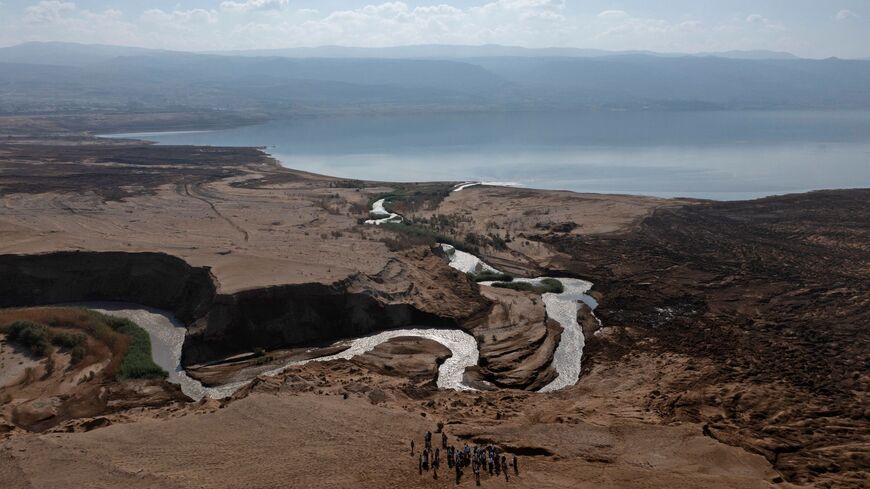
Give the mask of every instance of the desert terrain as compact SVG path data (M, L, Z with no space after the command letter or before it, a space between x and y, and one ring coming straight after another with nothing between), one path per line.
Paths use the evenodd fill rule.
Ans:
M118 300L168 311L186 327L180 366L205 384L220 384L254 371L251 382L226 399L191 399L165 380L126 380L107 374L76 383L87 363L67 366L61 352L54 374L9 341L2 343L0 481L1 487L447 487L455 484L450 471L420 473L409 443L442 424L451 444L494 445L520 458L520 471L508 481L484 475L483 486L645 488L866 487L870 462L870 414L868 410L870 291L870 190L825 191L731 203L474 186L451 192L459 182L394 183L347 180L286 169L258 149L152 145L141 141L94 139L101 122L0 120L0 305L15 314L40 314L38 306ZM535 392L557 375L551 362L564 328L552 320L539 293L483 286L451 267L438 242L443 236L514 277L560 276L589 280L598 308L577 310L585 338L580 381L556 392ZM464 376L472 390L439 390L436 378L450 351L436 341L399 336L353 358L296 365L272 377L256 373L318 348L381 331L416 327L460 330L475 338L481 358ZM367 225L372 202L383 197L406 221L400 226ZM61 406L24 420L22 406ZM104 400L82 408L88 395ZM474 485L469 469L460 484Z

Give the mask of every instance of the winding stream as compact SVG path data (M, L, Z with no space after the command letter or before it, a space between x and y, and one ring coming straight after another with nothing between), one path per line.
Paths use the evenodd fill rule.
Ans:
M399 223L403 221L403 218L398 214L387 211L384 206L386 199L381 199L374 202L370 211L370 215L374 218L365 221L366 224L375 225L380 225L386 223Z
M598 304L596 300L587 294L593 284L587 281L573 278L548 277L514 278L514 282L523 282L539 285L543 279L552 278L560 281L565 289L560 293L544 293L542 297L547 315L557 321L563 328L562 336L553 356L553 366L557 373L557 377L552 382L541 388L539 392L548 392L558 390L576 384L581 372L581 361L585 340L582 329L577 320L577 316L581 302L586 304L594 311ZM442 249L448 257L450 266L455 269L464 273L478 274L482 272L503 273L476 256L457 249L452 245L441 243ZM384 207L385 199L381 199L373 206L372 215L384 214L398 217L400 223L403 217L388 212ZM452 191L457 192L476 185L486 185L486 182L467 182L455 186ZM492 286L493 282L480 282L481 286ZM511 185L505 182L498 185Z
M553 356L553 366L559 375L553 380L538 391L547 392L558 390L576 384L581 372L581 361L585 340L581 327L577 321L577 315L581 302L589 304L590 308L594 308L595 300L586 294L591 288L593 283L578 279L554 277L540 277L531 279L521 278L515 278L513 282L523 282L539 285L544 278L555 278L563 284L564 289L563 293L546 293L542 295L547 315L557 321L563 328L562 336Z
M169 373L168 381L180 385L182 392L196 400L206 397L217 399L229 397L237 390L251 381L247 380L208 388L197 380L189 377L180 364L186 329L170 312L128 303L98 302L71 304L78 307L85 307L102 313L129 319L141 326L151 337L153 361ZM276 376L291 367L311 362L352 358L370 351L380 344L397 337L410 336L433 340L447 347L452 355L440 365L436 385L442 389L475 390L462 382L466 368L478 365L479 351L476 340L468 333L454 329L432 329L412 328L386 331L336 343L347 348L336 354L305 360L293 361L259 375ZM592 286L591 282L569 278L548 277L558 279L564 286L563 293L545 293L542 297L548 316L557 321L564 329L553 357L553 365L558 375L551 383L541 388L541 392L554 391L575 384L579 379L584 338L581 327L577 322L577 313L581 301L587 303L593 310L598 304L587 293ZM450 266L464 273L501 272L476 256L445 244L440 244L448 257ZM374 202L367 224L378 225L389 222L403 222L403 217L385 209L385 198ZM538 284L546 277L533 278L515 278L514 281ZM454 191L481 184L476 182L458 185ZM493 284L484 282L483 287Z
M237 390L247 384L250 380L236 382L214 387L203 386L199 381L188 376L181 365L182 346L185 338L186 328L170 312L129 303L98 302L69 304L70 306L83 307L105 314L126 318L136 323L148 333L152 343L152 355L155 362L169 373L167 381L180 385L183 393L196 400L206 397L217 399L229 397ZM479 356L476 340L467 333L457 330L431 329L405 329L391 330L350 340L342 340L335 345L349 345L346 349L336 354L306 360L294 361L260 374L268 376L278 375L290 367L316 361L326 361L351 358L368 352L380 344L397 337L408 336L426 338L437 342L448 348L452 354L440 367L436 385L443 389L466 390L471 389L463 384L463 376L466 369L477 364Z

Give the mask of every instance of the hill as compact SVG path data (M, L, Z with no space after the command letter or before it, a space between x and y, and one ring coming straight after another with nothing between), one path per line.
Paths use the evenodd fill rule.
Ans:
M821 60L799 59L782 53L740 52L688 56L651 53L618 54L558 48L536 50L501 46L414 46L376 49L331 47L232 54L203 54L111 46L52 43L32 43L0 49L0 114L114 111L178 111L209 110L264 113L269 117L285 117L291 114L358 111L475 110L642 110L829 109L870 107L870 61L831 59Z

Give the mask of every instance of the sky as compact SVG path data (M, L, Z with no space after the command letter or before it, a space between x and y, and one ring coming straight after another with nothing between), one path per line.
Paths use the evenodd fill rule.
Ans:
M807 57L870 58L870 0L608 0L410 0L389 2L337 0L137 0L115 1L93 0L0 0L0 47L31 41L61 41L109 44L196 51L333 45L354 46L387 46L421 44L498 44L531 47L572 47L617 50L649 50L663 52L694 52L762 49L788 52Z

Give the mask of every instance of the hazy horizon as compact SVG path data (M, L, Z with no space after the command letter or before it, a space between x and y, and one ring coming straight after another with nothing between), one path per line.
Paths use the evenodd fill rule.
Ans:
M205 0L112 2L103 0L9 0L0 2L0 46L12 46L27 42L72 42L201 52L337 46L373 48L430 45L465 46L497 45L528 48L561 48L691 54L736 51L781 51L808 58L870 58L870 3L858 0L843 0L833 3L804 0L785 2L778 0L718 2L681 0L654 6L638 0L573 2L562 0L475 0L376 2L341 0L314 1L264 0Z

